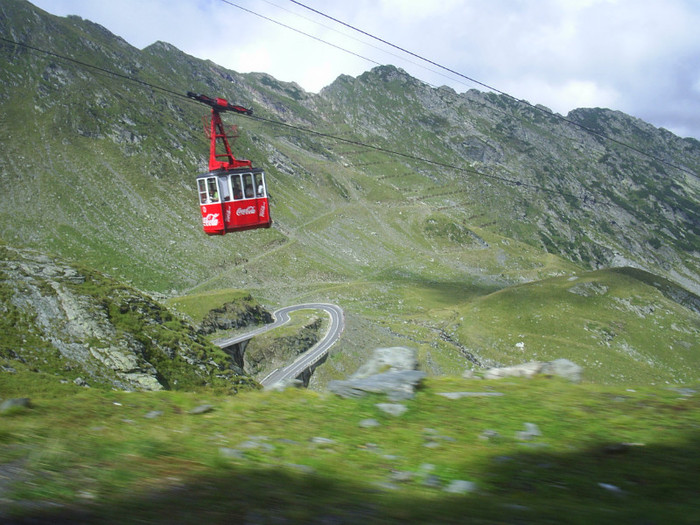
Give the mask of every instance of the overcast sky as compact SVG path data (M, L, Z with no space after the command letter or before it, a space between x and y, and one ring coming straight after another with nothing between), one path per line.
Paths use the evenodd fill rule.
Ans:
M301 3L450 69L509 94L564 114L577 107L604 107L623 111L680 135L700 139L700 0L300 0ZM448 85L460 92L487 89L323 17L288 0L32 0L39 7L55 15L75 14L100 24L140 49L158 40L171 43L188 54L207 59L238 72L265 71L280 80L296 82L309 92L317 92L343 73L356 76L378 64L393 64L432 85Z

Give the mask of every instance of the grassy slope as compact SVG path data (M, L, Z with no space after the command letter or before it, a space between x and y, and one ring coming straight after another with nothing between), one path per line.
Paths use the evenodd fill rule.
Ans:
M228 289L221 289L213 291L199 294L192 294L167 300L166 304L170 307L189 317L194 323L200 323L211 310L222 306L223 304L232 302L239 303L245 302L249 296L248 292L242 290Z
M622 269L594 271L569 277L558 277L505 289L470 302L459 309L461 321L453 326L462 342L484 357L504 364L515 364L529 359L544 360L566 357L584 366L587 380L599 382L637 383L652 382L684 382L697 379L700 360L698 349L700 322L696 313L668 298L653 283L655 276Z
M27 389L18 373L2 383L0 397L31 396L35 408L0 414L0 465L13 475L14 482L0 484L0 518L15 516L96 521L120 516L122 522L186 523L246 521L402 523L408 522L475 523L532 522L543 523L695 523L700 517L697 498L699 394L658 388L628 388L573 385L555 380L482 381L447 379L431 379L407 405L408 413L397 418L383 414L375 405L382 397L348 400L307 391L245 393L234 397L220 397L212 393L157 392L125 394L56 384L51 390ZM442 490L454 480L474 481L477 492L466 496L451 496ZM436 393L460 391L500 392L504 396L449 400ZM526 442L516 436L529 422L538 425L542 435ZM204 403L214 405L213 412L194 416L188 411ZM375 418L380 426L361 429L360 420ZM312 444L313 437L333 439L330 444ZM499 435L488 440L481 437L486 429ZM143 417L155 410L163 413L153 418ZM437 487L426 486L429 475Z
M238 375L228 355L197 333L193 327L156 301L135 289L91 269L73 265L30 251L17 251L0 244L0 375L0 379L5 380L9 369L35 373L35 382L83 379L93 386L104 385L126 388L130 383L119 373L136 371L153 372L165 388L192 390L214 387L224 390L255 387L253 381L246 376ZM123 368L111 362L129 358L130 367ZM27 383L31 386L32 380L27 376Z

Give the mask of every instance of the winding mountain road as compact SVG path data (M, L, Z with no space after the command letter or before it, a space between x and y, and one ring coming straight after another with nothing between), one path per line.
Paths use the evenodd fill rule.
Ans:
M324 337L306 352L302 354L291 364L285 367L277 369L269 374L260 382L263 387L267 388L280 382L298 377L302 372L317 363L328 351L333 344L338 340L344 329L344 314L342 309L336 305L324 303L307 303L281 308L273 313L274 322L242 335L214 341L217 346L224 347L229 346L249 339L254 336L282 326L290 320L289 314L294 311L308 309L323 310L330 316L330 323Z

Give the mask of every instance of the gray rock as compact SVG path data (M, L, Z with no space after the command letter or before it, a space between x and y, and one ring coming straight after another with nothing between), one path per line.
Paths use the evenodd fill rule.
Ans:
M423 446L430 448L437 448L440 446L439 442L456 442L456 439L450 436L441 435L437 430L430 428L424 428L423 431L424 435L422 436L429 442Z
M691 397L698 392L697 391L697 390L690 388L685 387L681 388L677 388L673 387L668 389L675 392L676 392L682 396L687 397Z
M585 297L589 297L601 295L605 295L608 291L608 287L603 284L595 282L585 282L574 285L568 291L571 293Z
M240 444L237 448L244 450L262 450L270 452L274 450L274 446L268 443L266 443L256 440L249 440Z
M148 419L155 419L163 415L164 412L162 411L152 411L150 412L146 413L144 417Z
M143 372L128 372L117 374L135 388L139 390L150 391L158 391L163 390L163 387L154 375L156 374L155 368L151 367L153 375Z
M380 425L380 423L375 419L369 418L371 419L365 419L359 422L359 426L362 428L369 428L376 427Z
M516 438L523 441L528 441L542 435L537 425L533 423L525 423L526 430L522 431L516 432Z
M332 439L328 438L320 437L312 437L310 441L314 444L321 445L330 445L336 443L336 441Z
M498 392L445 392L436 394L445 397L449 399L460 399L464 397L495 397L502 396L505 394Z
M422 380L426 376L425 372L413 370L401 371L387 372L358 379L352 379L344 381L338 380L330 381L328 385L328 389L336 394L346 398L363 396L369 393L387 394L393 401L412 398L416 387Z
M610 492L617 493L619 494L623 492L620 488L614 485L606 483L603 483L599 482L598 485L602 488Z
M523 377L532 378L540 372L544 363L538 362L531 362L513 366L497 368L492 368L485 371L484 375L484 379L498 379L506 377Z
M374 482L373 485L377 488L381 490L397 491L401 488L397 485L392 483L386 482Z
M77 377L73 382L75 384L79 386L89 387L88 383L82 378L81 377Z
M583 368L567 359L557 359L550 362L539 362L535 361L507 367L498 367L487 369L483 372L483 379L499 379L507 377L522 377L531 378L539 374L550 376L559 376L574 382L581 382Z
M224 447L220 447L219 452L223 457L237 459L245 459L245 454L241 450Z
M328 390L346 398L363 396L369 393L387 394L390 400L397 401L412 398L416 387L425 376L425 372L414 370L417 366L416 350L400 347L376 349L371 360L364 365L347 380L342 381L336 380L328 382Z
M188 414L197 415L202 414L210 412L214 410L214 406L209 404L205 404L194 408L188 412L190 413Z
M489 429L486 429L488 430L484 430L479 436L479 439L487 441L499 439L500 435L497 431Z
M255 449L259 448L260 444L258 441L249 440L243 442L238 445L239 449L246 450Z
M286 465L287 467L304 474L309 474L307 475L315 474L316 470L312 467L307 465L287 463Z
M400 416L404 414L408 410L406 406L401 404L391 403L380 403L375 405L378 408L382 411L390 415L395 416Z
M407 471L400 471L396 470L391 472L390 481L395 482L403 483L411 481L415 475L413 472Z
M471 493L477 490L477 486L474 482L462 480L454 480L444 488L445 492L456 494L466 494Z
M13 399L8 399L4 400L0 406L0 413L6 412L12 409L25 408L32 408L32 406L30 398L15 398Z
M581 381L583 369L578 365L567 359L556 359L556 360L543 364L541 373L547 375L558 376L577 383Z
M415 370L417 366L416 350L404 347L393 347L389 348L380 348L375 350L372 359L360 368L350 379L360 379L375 375L393 371L406 371Z
M429 487L437 488L441 486L442 483L439 477L433 474L429 474L424 480L423 483L424 486Z

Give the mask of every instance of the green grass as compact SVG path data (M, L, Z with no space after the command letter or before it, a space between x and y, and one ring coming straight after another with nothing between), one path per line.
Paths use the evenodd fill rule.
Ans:
M223 289L172 298L166 301L166 305L189 317L195 322L201 322L212 309L220 307L226 303L235 302L244 302L252 299L249 292L243 290L227 289Z
M460 320L452 326L460 341L486 358L502 364L515 364L528 360L549 360L564 356L584 366L586 380L607 383L679 383L696 380L700 356L697 352L697 339L700 329L697 315L668 297L672 292L649 283L655 279L649 274L643 276L627 271L603 270L571 276L554 278L504 289L470 302L459 309ZM685 292L688 300L693 296Z
M0 469L13 464L22 475L5 490L0 515L51 520L62 518L97 522L119 516L122 523L167 522L274 520L303 523L332 519L343 522L390 523L420 522L443 523L497 523L521 521L543 523L692 523L700 519L697 497L699 394L660 388L631 388L573 385L556 380L481 381L444 378L429 380L407 404L408 412L397 418L384 414L375 406L383 397L348 400L308 391L243 393L233 397L182 392L126 393L66 388L63 396L43 396L41 391L14 390L14 383L2 384L1 397L31 395L34 408L0 417ZM476 493L454 497L443 490L453 479L475 482ZM504 396L448 400L437 393L458 391L500 392ZM526 422L538 425L542 435L526 442L517 437ZM188 413L192 408L205 403L214 405L214 410L201 416ZM361 429L360 420L375 418L380 426ZM313 444L313 437L333 439L331 444ZM395 481L395 472L407 473L408 481ZM498 434L488 440L481 437L487 429ZM163 413L156 418L144 417L155 410ZM424 484L431 475L438 487ZM606 489L600 483L616 486L619 492Z

